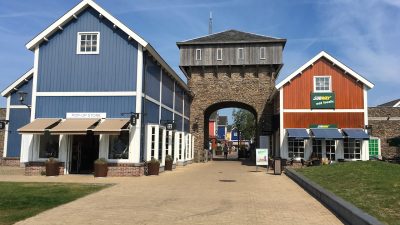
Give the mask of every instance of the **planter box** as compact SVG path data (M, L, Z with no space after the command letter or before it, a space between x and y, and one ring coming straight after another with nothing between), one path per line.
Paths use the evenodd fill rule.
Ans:
M106 164L95 163L94 166L94 177L107 177L108 169L108 165Z
M148 168L148 175L159 175L159 170L160 164L158 163L149 163L147 164Z
M165 165L164 169L167 170L172 171L172 169L173 161L165 161Z
M60 163L58 162L46 162L45 164L46 172L46 176L58 176L59 174L60 167Z

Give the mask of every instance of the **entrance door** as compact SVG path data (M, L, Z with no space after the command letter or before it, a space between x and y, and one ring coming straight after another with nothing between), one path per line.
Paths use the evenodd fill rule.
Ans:
M99 135L74 135L72 143L72 151L70 165L70 174L88 174L93 173L94 169L94 161L98 158L99 154Z

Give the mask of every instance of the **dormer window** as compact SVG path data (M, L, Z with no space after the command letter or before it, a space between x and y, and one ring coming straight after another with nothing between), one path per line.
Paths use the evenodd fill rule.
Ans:
M314 92L332 92L331 77L329 76L315 76L314 79Z
M78 32L77 43L77 54L99 54L100 34L99 32Z
M217 51L217 57L216 57L218 61L221 61L222 59L222 48L218 48Z
M260 50L260 59L264 60L265 58L266 60L266 48L265 47L261 47Z
M243 60L244 58L244 49L242 48L238 48L238 59Z
M200 61L202 57L201 58L202 50L200 49L196 49L196 52L195 57L197 61Z

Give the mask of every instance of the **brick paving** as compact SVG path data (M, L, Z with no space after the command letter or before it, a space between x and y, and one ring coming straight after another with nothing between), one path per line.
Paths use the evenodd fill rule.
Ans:
M237 161L220 161L198 164L194 164L184 167L179 167L176 171L163 173L159 176L128 178L109 178L95 179L90 176L62 176L53 178L41 177L7 176L0 176L0 180L51 182L117 183L114 186L72 202L47 211L17 224L250 224L319 224L343 224L333 214L287 177L267 174L265 168L259 169L263 172L255 172L255 167L244 165Z

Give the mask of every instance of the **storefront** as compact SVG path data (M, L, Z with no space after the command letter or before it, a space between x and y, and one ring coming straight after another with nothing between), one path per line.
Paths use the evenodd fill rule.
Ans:
M279 92L275 98L280 119L280 126L275 134L275 140L279 140L279 145L275 150L275 154L287 159L307 160L315 157L329 161L346 160L369 160L368 144L369 136L366 129L368 124L367 91L373 88L373 84L325 52L321 52L281 82L275 86Z
M33 68L4 90L1 95L7 98L8 123L6 129L9 131L6 138L4 157L19 157L20 163L26 167L26 175L39 175L47 159L52 158L58 159L62 164L61 174L75 173L84 174L93 172L93 161L99 158L105 158L109 165L109 176L138 176L143 174L143 162L153 158L159 160L163 171L166 155L174 156L174 164L185 165L193 161L192 139L189 128L190 106L192 97L187 86L175 72L147 42L103 9L93 1L82 1L28 43L26 47L35 53ZM166 125L173 124L172 128Z

